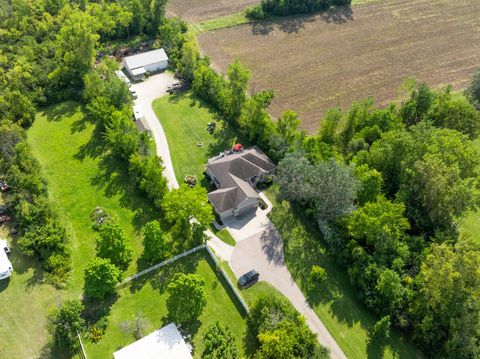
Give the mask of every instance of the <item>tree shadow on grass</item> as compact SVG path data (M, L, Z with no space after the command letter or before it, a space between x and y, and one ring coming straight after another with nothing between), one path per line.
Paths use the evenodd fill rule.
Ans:
M230 300L234 305L237 310L244 319L248 314L245 310L236 296L233 290L228 283L221 273L221 269L215 264L211 257L207 254L206 250L201 252L204 252L205 259L208 263L215 274L216 278L220 283L228 295ZM236 287L237 293L240 289L237 285Z
M2 279L4 280L0 281L0 293L4 291L6 289L7 289L10 283L10 278L6 278L8 279Z
M89 141L81 146L77 153L73 157L76 159L82 161L87 157L94 158L100 157L105 151L105 140L104 142L102 131L99 126L95 126ZM71 133L79 132L84 130L88 121L85 117L73 122L71 129Z
M198 253L195 253L180 259L173 263L164 266L145 275L133 280L129 284L129 289L132 294L142 289L146 283L150 283L153 289L158 290L161 295L165 292L168 285L176 273L195 273L199 260Z
M161 212L138 188L136 181L130 174L125 164L125 160L120 159L108 153L103 155L99 162L97 175L90 179L92 186L102 189L105 196L109 198L119 196L119 202L121 207L130 209L135 213L132 224L138 231L142 228L144 224L152 220L156 219L161 221Z
M44 109L42 113L48 121L57 122L63 120L66 114L70 114L77 111L81 105L79 103L72 101L66 101L60 103L49 106Z
M400 353L394 350L387 339L375 338L369 338L367 345L367 358L372 359L384 359L386 349L389 348L393 353L393 358L400 358Z
M73 358L75 355L75 353L68 352L51 341L46 344L41 348L40 352L36 358L39 359L54 359L63 358L61 359Z
M112 307L116 302L119 298L117 293L115 293L105 297L103 300L99 300L91 298L85 297L83 298L84 310L82 316L85 320L88 327L93 326L101 320L108 317L110 313Z

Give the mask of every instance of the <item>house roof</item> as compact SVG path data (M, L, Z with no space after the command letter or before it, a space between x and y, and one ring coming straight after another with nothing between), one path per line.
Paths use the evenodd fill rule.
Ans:
M233 186L226 188L221 188L209 193L208 196L211 203L216 208L217 212L221 213L232 208L234 208L239 204L246 198L260 198L256 192L250 184L243 180L235 176L230 174L230 176L234 184Z
M143 67L152 64L168 60L168 57L164 50L165 49L157 49L130 56L125 57L124 60L125 65L131 70Z
M245 198L259 198L259 196L247 180L255 176L268 173L276 167L273 163L258 147L254 146L243 151L230 154L219 158L211 159L206 166L219 182L218 189L209 193L208 196L211 203L219 213L237 207Z
M117 359L192 359L192 356L188 347L174 323L171 323L166 326L123 348L114 353L114 358Z

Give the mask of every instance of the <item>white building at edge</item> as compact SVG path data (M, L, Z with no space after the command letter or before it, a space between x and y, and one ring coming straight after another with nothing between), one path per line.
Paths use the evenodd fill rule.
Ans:
M114 359L192 359L191 349L185 342L181 334L174 323L171 323L166 326L119 350L114 353Z
M168 57L164 50L165 49L157 49L130 56L125 57L123 60L123 64L126 70L130 74L131 78L135 80L143 78L148 71L150 73L159 71L164 70L168 67Z

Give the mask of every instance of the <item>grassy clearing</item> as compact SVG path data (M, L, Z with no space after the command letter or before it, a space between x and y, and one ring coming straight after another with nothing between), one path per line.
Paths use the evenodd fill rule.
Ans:
M41 352L47 352L46 344L48 340L48 334L46 330L48 308L63 301L64 297L73 294L57 290L51 286L39 283L37 275L40 271L40 265L35 261L22 255L16 244L15 239L11 237L9 230L5 227L0 227L0 238L5 239L9 242L12 252L10 257L14 270L12 277L8 280L0 280L0 302L6 306L2 311L0 323L0 358L37 358Z
M266 191L274 205L270 217L283 238L285 259L290 272L303 292L316 313L348 357L353 358L379 357L384 358L411 358L420 357L420 353L397 331L393 332L384 353L378 346L368 344L368 331L374 324L377 319L357 298L357 293L350 283L344 268L340 268L328 254L321 241L321 236L310 220L305 217L287 202L276 203L275 198L277 189L272 187ZM326 281L320 286L311 285L308 279L308 275L312 265L321 265L327 272L328 276Z
M199 34L204 32L227 28L239 25L254 22L247 17L245 11L240 12L231 14L204 21L197 23L191 24L191 27L195 34Z
M74 287L82 287L83 269L87 261L95 255L95 244L97 233L92 227L89 214L96 206L101 206L114 215L130 240L130 244L134 250L134 258L138 258L142 251L141 229L147 221L160 218L159 212L138 192L123 163L106 152L100 134L95 132L95 126L85 119L80 106L76 103L70 102L50 108L39 114L28 134L31 146L42 167L44 176L47 180L50 194L61 219L66 226L72 240L72 277L70 285ZM128 275L137 271L137 263L133 261L125 273Z
M219 238L225 243L231 246L235 246L236 242L228 230L229 229L224 228L220 230L216 229L214 225L212 223L210 226L210 230Z
M55 357L48 349L47 313L49 309L54 307L67 299L80 297L83 290L83 270L86 264L94 255L95 242L97 234L91 227L90 212L97 206L103 206L116 217L130 239L136 259L142 250L140 231L145 222L156 218L158 214L136 191L129 179L123 166L104 153L99 132L95 133L93 125L85 120L80 106L72 101L47 108L38 114L35 122L28 132L28 140L34 153L42 167L42 174L47 181L51 199L56 210L71 239L72 257L72 273L65 290L58 290L41 282L40 269L36 261L21 255L14 239L8 238L12 244L12 262L15 271L11 281L0 283L0 303L8 303L8 310L2 313L0 324L0 358L12 358ZM130 274L137 271L137 262L133 261L126 273ZM8 233L4 232L0 236L8 237Z
M211 157L232 146L237 141L235 133L227 127L223 125L223 121L204 103L195 98L191 93L187 92L182 94L166 96L153 101L153 108L157 117L162 125L167 137L174 170L178 182L182 183L186 175L192 175L201 183L206 162ZM207 124L215 120L218 128L212 136L207 131ZM203 145L198 146L199 142Z
M137 280L120 289L118 293L117 301L112 305L109 317L109 323L104 338L97 343L93 343L86 339L85 344L87 353L89 358L107 358L112 357L113 352L135 341L132 333L121 329L120 324L135 319L138 313L147 319L145 335L164 326L171 322L168 318L168 312L166 306L166 288L172 277L176 272L195 273L205 277L208 300L204 311L197 321L188 326L184 326L182 330L191 335L195 350L194 357L199 359L204 348L203 337L208 327L218 321L223 325L228 325L236 339L236 343L239 350L240 357L244 356L244 345L245 327L243 318L241 313L232 300L229 289L219 276L215 272L206 251L202 251L182 259L175 263Z

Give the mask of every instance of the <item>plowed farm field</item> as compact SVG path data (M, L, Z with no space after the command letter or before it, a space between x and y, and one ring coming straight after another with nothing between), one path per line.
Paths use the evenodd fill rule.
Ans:
M313 16L297 16L238 26L205 33L198 37L203 53L208 55L217 69L223 71L237 57L253 71L252 90L273 89L276 95L269 111L276 117L284 110L291 108L301 115L303 127L311 132L317 129L321 118L330 107L347 109L352 102L370 96L375 97L377 104L381 106L397 98L397 90L405 78L412 76L434 87L452 84L455 89L465 88L475 69L480 66L480 0L385 0Z
M247 7L259 4L261 0L168 0L166 10L168 16L178 16L191 23L194 23L234 13L239 12L247 8Z

